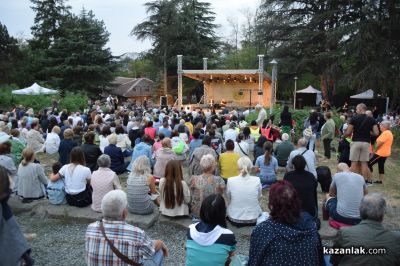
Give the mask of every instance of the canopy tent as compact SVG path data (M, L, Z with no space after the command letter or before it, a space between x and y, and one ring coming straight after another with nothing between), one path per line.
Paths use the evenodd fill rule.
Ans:
M22 89L12 91L12 94L21 95L35 95L52 94L56 94L59 92L56 90L50 89L42 87L36 83L35 82L32 86Z
M368 90L363 92L349 97L352 99L374 99L374 91L370 89Z
M378 109L379 113L383 113L388 111L389 99L388 97L383 97L380 95L375 94L375 93L372 89L368 89L368 90L352 96L350 96L350 103L348 103L352 106L355 106L360 103L363 103L368 106L366 107L373 108L375 105Z
M296 92L296 108L301 108L304 106L315 106L319 104L322 100L322 92L309 85L309 86L304 89L297 91Z

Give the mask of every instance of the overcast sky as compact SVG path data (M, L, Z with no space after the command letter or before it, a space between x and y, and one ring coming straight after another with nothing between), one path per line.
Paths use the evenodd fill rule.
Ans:
M109 42L108 44L112 51L113 55L120 55L126 52L140 52L151 48L151 41L139 41L129 35L132 28L137 24L143 21L147 17L143 4L148 0L69 0L68 4L72 6L72 11L77 14L84 7L88 10L93 10L97 19L103 20L107 29L111 33ZM33 4L28 0L0 0L0 22L5 25L12 36L30 38L30 28L33 24L34 14L30 6ZM222 26L217 31L218 36L223 37L229 37L231 29L227 21L228 17L237 18L240 22L244 20L243 11L248 10L254 12L259 4L260 0L209 0L216 15L216 23Z

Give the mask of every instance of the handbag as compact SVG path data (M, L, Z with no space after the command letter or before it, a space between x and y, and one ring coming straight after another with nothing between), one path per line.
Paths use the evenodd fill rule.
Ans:
M99 228L102 233L103 236L110 247L113 253L124 262L128 264L129 265L139 266L142 265L130 259L119 251L108 238L105 233L105 231L102 220L99 223Z

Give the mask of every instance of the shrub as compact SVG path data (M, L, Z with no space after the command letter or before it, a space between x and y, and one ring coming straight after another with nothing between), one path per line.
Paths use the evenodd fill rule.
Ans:
M64 97L60 98L61 95L12 95L11 90L19 89L14 85L6 85L1 87L0 88L0 109L4 109L8 110L12 108L13 105L23 105L24 107L31 108L36 112L45 108L51 107L52 98L55 97L56 99L60 99L59 107L59 109L66 109L70 111L74 111L83 110L87 106L88 98L85 92L66 92Z

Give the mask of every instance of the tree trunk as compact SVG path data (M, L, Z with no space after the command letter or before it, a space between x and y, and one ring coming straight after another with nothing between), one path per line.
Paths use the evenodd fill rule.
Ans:
M327 99L328 97L327 80L327 75L325 74L321 74L320 77L321 87L322 97L323 99Z
M167 95L168 82L167 77L168 77L167 74L167 49L165 44L164 46L163 63L164 84L164 95Z

